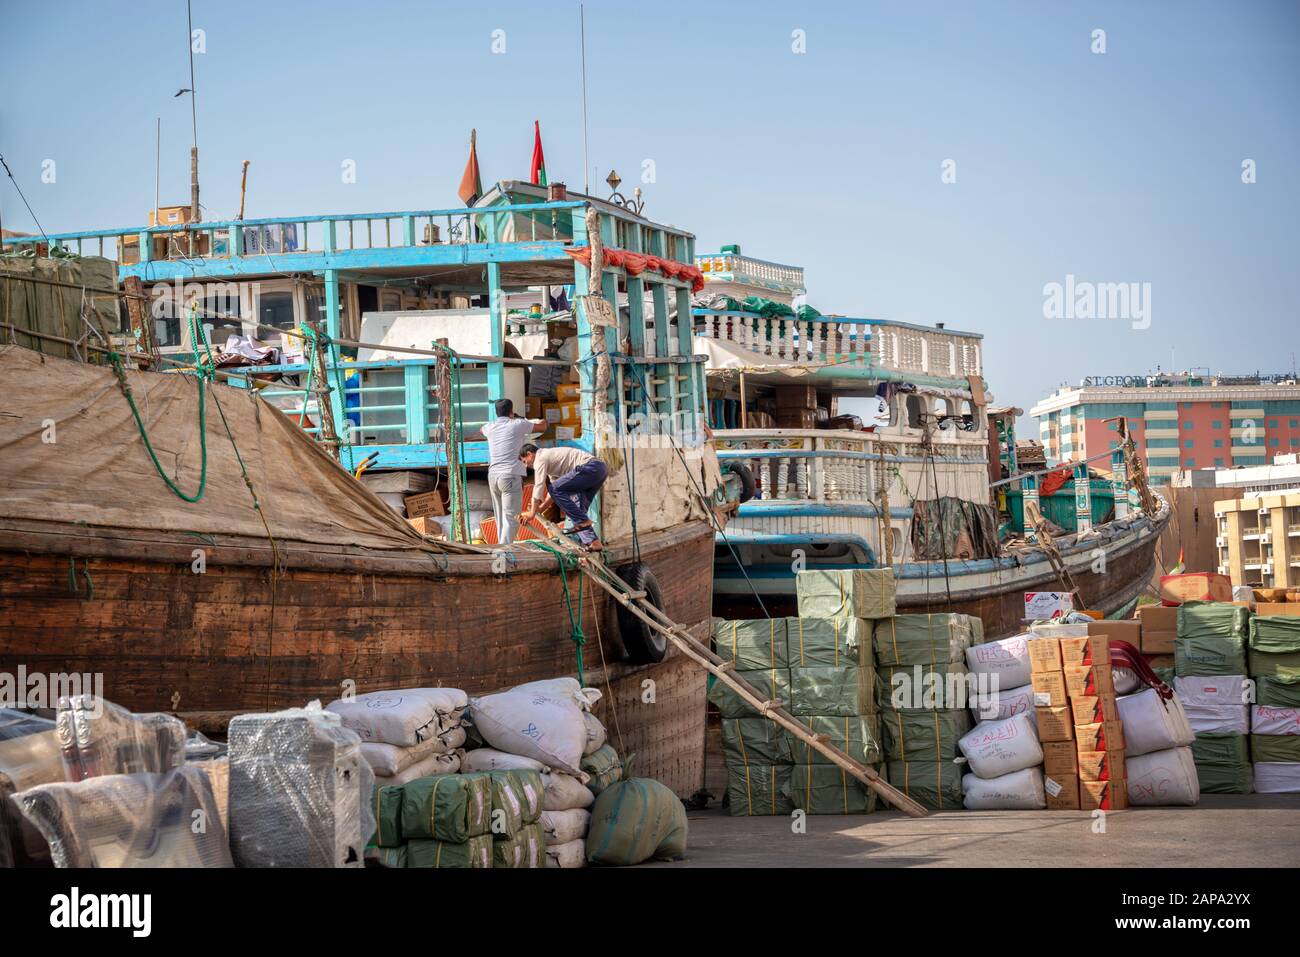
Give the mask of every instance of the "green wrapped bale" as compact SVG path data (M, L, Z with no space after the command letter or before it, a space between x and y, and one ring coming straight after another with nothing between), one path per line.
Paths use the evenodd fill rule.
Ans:
M788 792L792 769L791 765L728 764L727 800L729 812L732 816L760 816L789 814L793 809Z
M522 826L516 835L506 839L493 840L492 865L493 869L522 869L543 868L545 864L545 837L540 825L535 823Z
M452 773L435 775L408 782L402 786L401 817L401 833L406 840L417 839L462 844L476 836L490 834L492 803L492 783L488 771L468 774Z
M895 582L892 568L804 570L796 574L796 590L799 618L830 618L839 617L876 619L889 617L895 614Z
M881 731L883 750L887 760L903 762L930 761L953 761L958 755L957 741L973 727L974 723L969 710L963 709L916 711L885 710L881 715Z
M1253 616L1249 623L1248 644L1252 651L1280 654L1300 652L1300 616Z
M746 681L758 691L762 700L778 700L787 706L790 700L790 672L787 667L758 670L738 670L733 673ZM708 692L708 698L718 709L722 718L739 718L759 716L759 712L752 707L725 683L716 680Z
M1284 653L1270 653L1251 649L1248 653L1248 671L1238 673L1245 673L1257 678L1270 678L1282 683L1300 682L1300 652Z
M874 811L877 804L877 794L836 765L803 765L794 768L791 775L789 788L791 802L794 808L803 810L807 814L859 814Z
M1241 635L1200 633L1193 637L1177 637L1174 642L1175 660L1175 674L1180 677L1236 675L1248 674L1245 640Z
M681 802L668 787L653 779L633 778L611 785L598 796L592 808L586 847L588 863L618 866L636 865L648 860L680 860L685 856L688 832L686 812Z
M792 619L780 618L750 620L715 620L713 630L713 640L716 652L723 660L733 663L735 669L743 671L788 667L788 622Z
M852 716L875 713L878 709L876 703L876 677L874 668L850 665L841 667L825 666L791 667L788 711L794 716L815 716L819 715Z
M961 789L962 766L949 761L891 762L887 764L888 783L929 810L961 810L963 806L963 797Z
M398 847L403 844L403 836L401 827L403 786L378 786L373 789L373 811L376 822L374 842L378 847L389 848Z
M883 751L881 741L881 719L879 715L844 716L829 715L796 717L797 721L811 733L823 735L828 743L838 748L850 757L864 764L878 764L882 759ZM788 738L793 762L796 766L819 765L833 765L829 758L800 738L790 733Z
M971 629L971 645L980 645L985 643L985 631L982 619L977 616L968 616Z
M617 753L612 746L606 744L591 754L583 757L581 761L581 770L590 776L586 787L598 796L611 785L622 779L623 775L622 763Z
M790 667L826 666L841 667L849 665L869 666L873 664L871 647L872 623L868 619L842 617L838 618L792 618L787 620L787 636Z
M543 790L540 773L533 770L495 770L487 772L491 782L491 795L492 805L490 831L496 840L506 840L515 838L525 826L536 821L540 814L543 798Z
M1178 607L1176 633L1178 638L1196 639L1205 637L1236 638L1244 642L1248 635L1251 613L1248 607L1224 602L1188 601Z
M972 692L972 679L976 678L962 661L937 665L887 666L877 668L877 687L876 698L881 709L913 711L953 710L970 707L977 697Z
M1300 734L1251 734L1250 739L1250 750L1253 761L1261 763L1300 763Z
M765 717L752 718L721 718L721 732L723 752L728 765L752 763L759 764L790 764L792 760L792 736L780 726Z
M1249 652L1248 659L1252 669L1251 674L1256 684L1256 704L1274 707L1300 707L1300 676L1290 678L1267 675L1262 675L1253 670L1259 653L1253 651Z
M383 867L392 868L407 868L407 845L399 846L377 847L370 847L366 849L365 856L368 860L373 860Z
M1176 669L1172 667L1153 667L1151 672L1165 684L1172 688L1175 683Z
M873 640L876 663L881 666L938 666L948 663L965 661L965 650L973 643L973 622L979 620L963 614L949 613L897 615L876 623Z
M414 839L407 843L406 868L463 869L492 868L495 842L489 834L473 837L463 842L454 842L426 839Z
M1191 747L1200 786L1201 793L1230 794L1244 794L1253 792L1253 772L1247 735L1226 733L1198 733Z

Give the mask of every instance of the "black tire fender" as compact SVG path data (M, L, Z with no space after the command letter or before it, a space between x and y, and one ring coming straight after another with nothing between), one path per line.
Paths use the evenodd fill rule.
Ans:
M653 629L620 603L617 610L620 636L630 661L636 664L654 663L663 660L667 651L667 640L660 631ZM643 562L632 562L617 569L616 574L635 592L646 592L645 601L663 611L662 589L652 570Z
M754 498L756 491L756 481L750 468L742 462L731 462L728 466L729 470L739 477L741 484L741 494L739 500L742 504Z

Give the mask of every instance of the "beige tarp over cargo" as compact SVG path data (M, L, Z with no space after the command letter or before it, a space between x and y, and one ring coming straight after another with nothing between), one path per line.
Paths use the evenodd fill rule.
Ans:
M223 385L208 386L206 425L208 464L206 491L199 503L189 504L172 493L156 471L112 369L44 356L17 346L0 346L0 518L75 523L98 527L247 536L265 540L266 530L254 507L212 393L216 392L273 536L280 541L391 550L430 548L420 535L338 465L292 421L243 390ZM180 490L191 495L198 489L201 463L198 388L191 375L126 372L127 379L159 461Z

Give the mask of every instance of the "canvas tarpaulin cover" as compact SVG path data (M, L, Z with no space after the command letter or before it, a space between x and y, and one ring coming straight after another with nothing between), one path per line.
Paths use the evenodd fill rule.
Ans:
M957 559L964 560L997 557L999 553L997 510L992 506L950 497L942 497L934 500L918 500L913 503L912 541L914 556L919 560Z
M786 668L770 668L761 670L735 670L735 674L747 682L759 692L760 700L779 700L788 703L790 699L790 670ZM715 682L708 692L708 699L717 706L722 718L756 717L759 713L726 684L722 682Z
M20 255L0 255L0 321L17 329L0 328L0 341L28 348L38 352L67 359L78 358L71 344L29 334L34 333L103 345L97 332L106 334L119 332L119 319L116 293L101 291L117 289L116 267L111 261L98 257L72 258L42 258Z
M40 518L120 530L244 536L265 541L267 532L255 509L215 403L218 397L270 530L278 542L362 547L375 551L432 550L411 527L328 456L320 446L288 418L245 391L222 385L207 385L206 438L208 465L204 496L193 505L170 493L155 469L112 369L44 356L13 346L0 349L0 521ZM191 496L198 489L201 461L198 388L192 376L128 371L125 375L158 460L177 486ZM47 441L51 421L56 441Z

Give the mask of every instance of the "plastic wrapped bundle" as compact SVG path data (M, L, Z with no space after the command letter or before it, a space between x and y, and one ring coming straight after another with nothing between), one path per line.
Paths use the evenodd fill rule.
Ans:
M958 741L958 746L969 763L971 771L981 778L994 779L1043 763L1043 752L1039 742L1035 716L1020 714L1003 720L982 722Z
M882 709L910 711L926 711L964 709L969 707L975 695L971 693L973 678L964 662L950 662L937 665L884 666L877 669L877 699Z
M539 773L534 771L501 770L487 773L491 784L491 818L490 829L496 841L514 839L528 825L535 823L541 811L542 801L542 787Z
M405 844L400 846L373 846L366 849L365 857L369 861L374 861L380 866L388 868L398 869L407 867L407 848Z
M1177 616L1177 634L1179 638L1195 639L1207 637L1234 638L1244 641L1248 637L1251 612L1247 607L1224 602L1188 601L1179 606Z
M891 761L951 761L958 755L958 740L972 729L974 723L968 709L953 709L930 711L888 711L882 713L881 734L885 757Z
M1255 789L1257 793L1300 793L1300 763L1263 762L1254 763Z
M1144 691L1117 699L1118 713L1123 726L1126 759L1149 753L1189 746L1196 738L1177 695L1163 700L1153 687Z
M1217 733L1198 733L1191 747L1201 793L1234 794L1252 793L1253 788L1253 775L1248 738L1243 734Z
M751 762L759 764L789 764L793 760L792 751L793 742L790 734L774 722L765 718L721 718L722 751L728 764Z
M1281 682L1292 683L1300 682L1300 652L1272 653L1250 649L1247 656L1248 674L1258 678L1270 678Z
M376 821L376 826L373 839L376 846L389 848L403 845L403 837L401 825L402 811L403 786L385 786L377 781L373 791L373 815Z
M835 746L856 761L866 764L876 764L882 759L881 720L879 715L855 716L802 716L795 719L812 733L822 735L828 744ZM770 721L764 721L787 738L791 760L798 765L832 765L831 760L802 739L787 733Z
M1175 689L1193 732L1197 734L1249 734L1249 709L1246 703L1251 698L1251 690L1244 675L1226 676L1185 676L1175 678Z
M824 666L841 667L850 665L869 666L873 665L872 648L872 621L860 618L837 617L833 618L790 618L786 624L789 664L793 667Z
M773 765L742 763L728 765L727 797L729 813L733 816L758 816L788 814L793 810L789 795L789 784L793 768L789 764Z
M51 719L39 717L22 711L6 708L0 708L0 742L28 736L34 734L55 730L55 722Z
M1177 618L1177 637L1175 641L1175 670L1178 677L1229 675L1247 674L1246 643L1250 613L1245 607L1223 603L1194 601L1185 603L1179 607Z
M1036 766L1008 773L994 778L982 778L974 774L963 775L961 783L964 807L970 810L1033 810L1046 808L1046 794L1042 769Z
M1192 806L1199 802L1199 781L1191 747L1176 747L1126 758L1127 793L1130 806Z
M951 761L891 762L886 765L888 781L891 785L929 810L959 810L964 806L961 785L962 772L959 766Z
M506 839L496 839L493 843L493 868L520 869L541 868L545 866L545 850L546 844L541 827L537 823L522 826L514 836Z
M0 739L0 867L49 867L52 863L48 843L35 825L24 816L17 804L10 800L11 795L35 786L64 781L64 774L58 736L52 720L37 718L18 712L4 712L0 719L4 734Z
M976 693L971 700L970 709L976 720L997 720L1023 713L1032 713L1035 707L1035 695L1032 683L1019 687L994 690L990 689L985 693Z
M231 851L238 867L362 867L363 850L376 829L372 809L373 773L361 755L359 735L342 726L339 716L316 707L236 716L229 725Z
M413 838L462 844L475 836L490 834L492 803L492 780L488 772L437 775L409 782L402 787L401 833L408 841Z
M787 667L788 663L788 647L787 626L791 619L781 618L751 620L714 620L713 639L716 652L723 660L733 663L736 669L745 671Z
M823 618L843 617L876 619L887 618L895 614L895 580L892 568L866 569L803 570L796 574L796 593L800 617Z
M485 834L458 843L428 839L412 839L406 845L406 868L456 869L461 868L491 868L493 863L493 841L491 835Z
M460 727L469 699L463 690L448 688L413 688L388 691L377 691L331 702L325 709L340 716L342 726L355 732L362 741L388 744L400 747L413 747Z
M1283 707L1300 707L1300 678L1290 679L1264 675L1254 675L1253 679L1256 687L1256 704ZM1253 663L1256 654L1252 652L1250 657Z
M973 639L972 617L955 613L907 614L894 616L876 623L873 640L876 663L883 666L940 665L950 662L963 661Z
M761 670L735 671L736 676L748 682L758 692L759 700L778 700L785 704L790 703L790 668L779 667ZM723 681L716 681L708 692L708 700L714 704L723 718L757 717L759 712Z
M73 868L233 867L232 856L206 774L191 765L158 774L146 773L92 777L79 782L39 785L20 793L16 798L24 813L48 840L56 867Z
M581 760L581 771L588 776L586 785L597 798L606 788L623 779L623 767L618 755L612 746L606 745Z
M1291 653L1300 652L1300 616L1254 616L1249 623L1248 641L1251 650L1267 653Z
M998 689L1020 688L1031 683L1031 670L1028 642L1034 638L1030 635L1018 635L1013 637L972 646L965 650L965 659L971 673L986 676L985 685L992 687L994 678Z
M161 713L136 714L93 695L84 694L60 698L58 705L57 728L67 781L77 781L104 775L163 772L184 764L186 735L184 724L173 716Z
M875 698L876 677L874 668L852 664L838 667L828 666L791 667L788 711L795 716L831 715L844 717L871 714L878 711Z
M868 813L876 810L877 794L838 766L806 764L793 768L790 778L789 790L792 806L809 814L853 814Z

